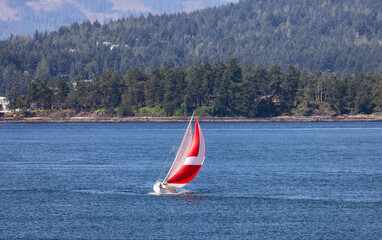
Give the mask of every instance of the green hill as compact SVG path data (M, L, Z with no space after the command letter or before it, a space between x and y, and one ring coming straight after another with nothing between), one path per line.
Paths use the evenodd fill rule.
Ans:
M49 33L36 32L33 37L15 36L0 42L0 95L3 95L14 86L18 86L23 91L34 78L56 79L63 77L71 80L80 75L84 79L93 79L99 77L106 69L111 68L123 75L130 69L137 67L148 72L158 66L168 65L172 67L179 65L186 68L192 65L208 62L213 65L218 61L226 62L233 57L243 64L270 66L277 65L284 69L291 64L300 69L340 72L349 72L356 70L363 72L382 70L382 5L379 1L365 0L348 1L344 0L318 0L314 1L298 0L255 0L236 3L189 13L152 15L116 20L104 25L87 21L80 24L76 23L62 27L57 31Z

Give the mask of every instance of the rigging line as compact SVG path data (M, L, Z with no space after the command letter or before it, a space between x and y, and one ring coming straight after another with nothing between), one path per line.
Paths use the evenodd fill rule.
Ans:
M174 151L175 150L178 148L176 146L172 146L171 150L170 151L164 166L161 171L158 177L158 179L159 181L166 167L167 168L168 166L168 162L170 158Z

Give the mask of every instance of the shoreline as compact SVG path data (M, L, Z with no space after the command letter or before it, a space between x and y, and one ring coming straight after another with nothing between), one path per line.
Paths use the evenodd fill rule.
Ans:
M174 117L160 117L146 116L124 117L98 117L64 117L60 118L52 117L9 118L3 117L0 118L0 123L52 123L170 123L185 122L189 121L189 117L180 116ZM382 115L352 115L332 116L282 116L270 118L256 118L234 117L211 117L203 116L197 118L201 122L228 123L253 122L378 122L382 121Z

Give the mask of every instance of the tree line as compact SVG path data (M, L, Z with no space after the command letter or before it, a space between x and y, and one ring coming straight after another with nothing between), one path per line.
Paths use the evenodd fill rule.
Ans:
M366 74L359 72L343 73L343 74L318 71L310 72L306 70L299 71L297 67L291 65L284 69L276 65L269 67L240 64L237 59L233 58L225 63L219 62L212 65L208 62L184 68L178 66L172 67L165 65L155 68L147 74L141 69L136 67L127 71L125 75L121 75L112 68L105 70L100 77L92 80L86 80L78 76L71 85L67 79L62 78L52 81L37 78L30 84L25 92L21 92L17 87L12 88L7 94L12 110L17 108L26 110L31 107L36 110L51 109L73 109L77 111L104 111L108 114L118 116L130 116L142 113L148 113L165 116L184 115L190 115L194 110L199 115L224 116L269 117L284 115L345 114L369 114L382 111L382 74L370 72Z
M85 79L99 78L107 69L112 68L121 75L136 67L147 73L165 63L172 67L180 65L187 68L205 62L214 64L220 61L225 62L234 56L242 63L254 65L260 63L267 67L274 65L286 68L290 65L296 66L299 70L306 69L310 71L318 70L343 73L355 70L363 72L382 71L382 4L374 0L320 0L312 1L290 0L267 0L261 1L243 0L238 3L189 13L154 15L124 18L103 24L96 22L73 23L50 33L37 32L32 36L12 36L8 39L0 42L0 95L5 95L12 87L17 86L23 91L27 89L28 84L35 79L54 79L68 76L72 80L80 74Z

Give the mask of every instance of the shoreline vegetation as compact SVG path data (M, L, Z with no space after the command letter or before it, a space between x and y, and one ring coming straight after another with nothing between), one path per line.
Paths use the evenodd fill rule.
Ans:
M238 115L248 119L276 119L280 116L354 116L361 114L370 115L382 113L382 74L374 73L355 73L342 75L333 73L299 71L296 67L290 66L285 71L278 66L273 66L268 69L260 66L242 66L236 59L232 58L226 64L218 63L212 66L207 63L185 69L178 67L159 67L148 74L137 68L128 71L124 77L112 69L106 70L98 79L84 80L80 76L73 81L64 78L56 80L36 79L31 83L26 91L21 91L16 86L5 95L9 103L7 107L15 112L16 117L44 117L49 118L49 113L53 119L75 117L105 117L121 119L131 119L142 116L188 116L195 111L197 116L229 117L236 120Z
M173 116L169 117L150 115L141 115L126 117L109 116L95 112L82 112L76 113L70 110L64 110L60 111L52 111L47 113L39 114L35 116L25 116L15 113L8 114L0 118L0 124L3 123L129 123L168 123L185 122L189 121L189 116ZM225 117L203 116L199 116L198 119L201 122L230 123L249 122L382 122L382 114L373 114L369 115L359 114L357 115L324 115L302 116L283 116L258 118L238 117Z

